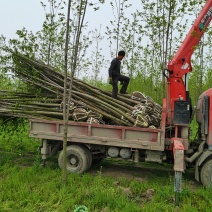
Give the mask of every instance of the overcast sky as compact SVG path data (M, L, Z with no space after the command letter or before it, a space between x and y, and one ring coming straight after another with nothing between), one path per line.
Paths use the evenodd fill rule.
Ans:
M1 25L0 29L0 33L7 38L7 40L18 37L15 35L16 31L21 29L24 27L29 31L36 32L42 29L42 25L45 18L45 13L43 8L39 0L0 0L0 21ZM102 29L103 33L105 31L104 27L109 25L109 21L114 19L111 8L109 4L110 0L105 0L106 3L101 6L101 10L94 12L93 9L89 8L86 14L86 21L89 25L89 29L99 29L101 23L103 25ZM128 15L140 7L141 7L140 0L135 0L131 2L133 5L126 14ZM110 60L110 56L105 59ZM48 0L44 0L48 4ZM106 41L104 45L108 42ZM106 52L107 54L107 49Z
M29 31L36 32L42 29L42 25L44 20L45 20L45 14L44 9L41 4L39 0L0 0L0 35L3 35L8 40L12 38L17 38L16 31L20 30L24 27ZM101 23L102 22L100 21L105 22L105 17L107 16L108 18L108 10L102 10L100 15L99 11L95 12L89 8L88 9L88 14L86 15L86 19L89 23L89 25L93 26L93 29L97 28L98 29ZM47 0L42 1L48 5L49 5L48 0Z
M27 30L35 32L41 29L45 16L44 15L44 11L41 5L39 0L0 0L0 21L1 23L0 34L2 34L7 38L14 38L15 36L16 30L22 29L24 26Z
M35 33L36 32L42 29L42 25L45 18L45 13L43 8L39 0L0 0L0 21L1 25L0 30L0 35L3 35L8 40L12 38L17 38L16 31L21 30L24 26L27 31L31 31ZM101 10L95 11L90 7L87 8L86 16L85 21L88 22L90 30L99 29L101 23L103 33L105 30L105 25L109 25L109 21L114 19L111 8L109 4L110 0L106 0L105 4L101 5ZM111 58L108 50L106 50L107 60L111 60ZM128 14L130 14L137 7L133 6L130 10ZM43 0L43 2L49 5L48 0ZM65 14L66 12L68 10L65 10ZM101 43L106 43L105 41ZM136 0L134 3L136 4ZM108 55L107 52L108 51Z
M1 25L0 34L3 34L7 38L14 38L16 31L21 29L24 27L29 31L36 32L42 28L42 24L45 19L45 15L44 10L39 0L0 0L0 19ZM104 24L109 23L109 20L113 19L112 11L108 0L106 0L106 3L102 5L101 13L100 11L93 12L95 11L89 7L86 15L86 21L88 21L90 26L93 26L94 30L96 28L98 29L100 24ZM48 0L42 1L48 5Z

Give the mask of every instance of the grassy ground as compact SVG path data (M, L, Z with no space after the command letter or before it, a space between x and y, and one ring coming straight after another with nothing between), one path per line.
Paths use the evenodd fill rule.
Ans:
M83 205L87 207L89 212L134 212L145 211L149 212L154 211L184 211L188 212L203 211L211 211L212 203L211 190L203 189L194 179L194 169L187 170L183 177L182 189L179 208L174 205L174 174L172 165L155 164L143 163L135 164L126 161L106 159L99 164L94 165L87 173L81 175L75 174L69 174L67 184L62 183L62 175L61 171L58 167L56 158L52 158L47 161L46 167L40 167L40 157L37 153L37 148L39 144L27 136L28 122L19 122L14 129L11 124L1 125L0 144L0 211L23 211L30 212L39 211L46 212L69 211L73 212L77 206Z

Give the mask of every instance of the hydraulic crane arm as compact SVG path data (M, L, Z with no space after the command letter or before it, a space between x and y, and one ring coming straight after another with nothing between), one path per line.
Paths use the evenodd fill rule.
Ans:
M194 23L179 49L178 50L173 58L168 64L168 69L169 75L167 79L167 96L168 118L168 123L172 122L174 106L174 101L179 100L179 98L189 101L188 96L187 98L186 86L184 82L182 77L186 74L192 71L191 61L191 57L195 49L209 24L212 18L212 0L208 0L197 18Z
M191 61L191 57L193 53L195 48L198 44L205 30L209 24L212 18L212 0L208 0L206 4L199 15L189 32L182 44L173 58L169 63L168 68L170 72L170 77L181 77L192 70L190 63Z

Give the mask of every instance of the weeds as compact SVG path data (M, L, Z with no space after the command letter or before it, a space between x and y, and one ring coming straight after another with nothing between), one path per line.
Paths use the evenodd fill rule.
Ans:
M29 121L25 119L18 118L14 118L7 121L8 120L2 121L1 119L0 130L0 146L2 150L5 150L9 152L14 152L20 154L20 155L25 154L29 152L34 152L37 147L39 146L39 142L34 142L39 140L38 139L30 138L29 138L28 134L29 130Z
M136 165L131 162L106 159L101 162L99 166L91 168L89 172L81 175L69 173L67 183L63 185L61 171L57 165L57 160L53 158L48 160L45 168L40 166L40 157L37 153L38 142L28 137L28 121L13 120L12 123L0 126L1 130L0 141L1 146L0 159L0 211L4 212L11 211L32 212L36 211L55 212L61 211L68 212L73 212L77 206L83 206L87 207L89 212L146 212L165 211L172 212L179 211L183 212L196 211L204 211L209 212L212 206L211 190L203 188L195 182L191 176L194 170L190 170L188 174L183 175L183 182L179 208L174 206L174 173L171 165L143 164ZM9 126L17 123L21 125L19 127ZM30 152L35 154L28 154Z

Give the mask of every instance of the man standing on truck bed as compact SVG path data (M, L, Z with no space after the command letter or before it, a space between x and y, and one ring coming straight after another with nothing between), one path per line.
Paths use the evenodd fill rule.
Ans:
M112 96L113 98L117 98L118 90L118 82L119 80L122 84L122 88L120 90L120 94L127 94L127 92L126 92L130 79L129 77L121 75L120 71L121 61L124 57L125 55L125 51L119 51L118 54L118 56L111 61L111 64L109 70L109 83L112 84L113 88L112 92Z

